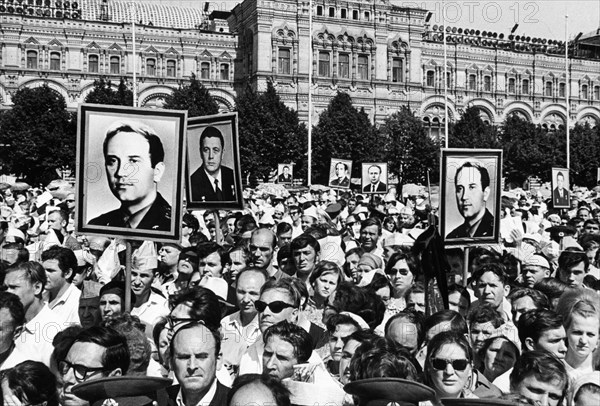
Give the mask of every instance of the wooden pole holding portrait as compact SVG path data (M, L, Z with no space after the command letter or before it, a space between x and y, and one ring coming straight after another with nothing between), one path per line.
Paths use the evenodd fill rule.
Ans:
M132 268L132 246L131 241L127 240L125 241L126 247L126 253L125 276L125 311L130 313L131 309L131 304L132 300L131 295L131 286L132 274L131 276Z

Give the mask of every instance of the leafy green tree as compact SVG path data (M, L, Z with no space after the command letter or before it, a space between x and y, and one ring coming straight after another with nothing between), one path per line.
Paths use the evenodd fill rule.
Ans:
M577 123L570 133L570 165L571 183L589 187L594 187L597 183L597 170L600 166L600 125L597 125L592 129L588 123L584 125Z
M320 115L318 124L314 128L312 136L313 142L313 169L314 183L320 183L327 184L328 180L330 162L331 158L348 159L354 161L352 177L360 176L361 166L357 163L366 162L379 162L383 160L385 155L383 138L371 123L363 108L359 110L354 107L350 96L346 93L338 92L336 96L331 100L328 106Z
M429 137L420 119L407 107L403 106L399 111L386 118L385 122L379 129L387 140L387 152L386 159L389 164L390 172L397 174L403 183L415 183L426 184L428 169L430 173L430 180L435 183L439 177L439 158L438 153L439 145Z
M215 114L219 113L219 105L200 81L198 81L192 72L189 84L182 85L170 95L165 98L164 108L176 110L188 110L188 117L192 117Z
M486 123L481 119L479 109L474 106L470 106L465 111L461 118L454 124L450 126L449 135L448 146L452 148L501 148L500 144L497 138L497 133L494 127Z
M239 116L239 121L241 164L244 176L250 175L254 177L266 180L272 171L277 168L277 163L295 163L295 178L305 176L305 157L307 133L306 127L300 123L297 112L285 105L277 94L273 85L270 81L264 93L258 94L249 84L236 100L236 110Z
M123 78L120 79L119 85L116 91L112 88L112 84L110 80L107 81L104 77L102 77L94 81L94 86L92 90L85 98L85 103L90 103L112 105L133 106L133 93L127 86L127 84Z
M76 114L68 113L64 97L44 84L43 86L34 88L24 88L17 91L13 97L13 108L4 112L0 118L0 125L3 133L2 141L5 146L0 149L0 155L5 173L11 173L24 176L27 181L33 184L46 183L58 177L56 170L65 167L73 170L75 166L76 126Z

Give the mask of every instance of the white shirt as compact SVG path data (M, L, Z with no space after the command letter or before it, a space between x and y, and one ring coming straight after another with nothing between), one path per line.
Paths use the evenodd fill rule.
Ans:
M239 365L242 356L250 346L256 342L261 336L257 314L246 326L242 326L240 315L240 310L228 316L224 317L221 321L222 342L221 347L225 367L235 366Z
M216 189L215 180L218 181L219 188L223 191L223 186L221 176L221 171L219 167L218 174L214 176L210 174L204 169L205 172L216 194Z
M49 308L46 303L34 318L24 325L22 333L15 339L16 348L23 353L28 355L28 359L41 362L50 368L50 363L51 355L54 349L52 342L56 334L64 329L65 327L60 318Z
M215 378L208 391L200 401L194 405L184 403L183 398L183 392L181 386L177 396L176 401L178 406L194 406L209 405L213 399L216 393L217 387L217 379Z
M146 326L146 335L150 338L152 338L152 331L154 326L161 317L166 317L169 313L167 299L154 292L151 292L148 300L139 307L134 307L131 311L131 315L137 316Z
M21 350L15 346L15 347L11 353L0 367L0 371L12 368L22 362L29 360L31 356L29 356Z
M47 303L52 311L61 319L64 324L64 328L73 325L80 325L80 321L78 311L81 292L75 285L69 284L68 288L60 298L55 299L53 304Z

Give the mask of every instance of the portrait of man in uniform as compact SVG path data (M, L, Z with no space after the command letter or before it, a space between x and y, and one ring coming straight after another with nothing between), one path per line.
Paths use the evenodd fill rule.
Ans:
M239 157L237 133L237 113L195 117L188 121L188 155L186 171L191 175L186 176L187 184L186 190L188 199L187 206L191 208L241 208L242 204L241 183L241 172L239 162Z
M466 156L462 155L452 156L453 152L458 154L460 150L443 150L442 160L444 176L443 191L445 199L442 209L443 225L443 234L447 243L457 242L462 243L473 241L481 242L486 241L497 241L499 234L499 218L496 212L499 208L500 172L501 156L493 150L480 150L478 156L471 152ZM492 154L486 157L485 153Z
M330 175L329 186L339 188L350 188L350 179L352 167L352 161L332 158L330 168Z
M153 109L116 108L104 106L82 105L80 112L80 130L78 154L82 163L78 179L78 194L83 197L77 209L77 226L83 232L133 237L139 239L154 238L158 241L174 239L180 230L180 214L182 179L181 173L183 162L183 141L185 137L185 112L158 113Z
M278 164L278 178L277 176L278 183L289 184L293 182L292 168L292 164Z
M552 168L552 204L554 208L570 208L569 176L569 172L567 168Z

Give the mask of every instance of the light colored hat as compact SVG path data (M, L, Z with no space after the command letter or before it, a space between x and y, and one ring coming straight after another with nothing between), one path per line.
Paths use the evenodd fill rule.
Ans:
M383 244L384 247L395 246L411 246L414 244L414 240L407 235L401 233L395 232L384 239Z
M158 256L155 243L150 241L144 241L140 247L133 252L132 257L132 267L138 269L152 270L158 268Z
M258 222L259 224L268 225L275 225L275 222L272 216L269 212L265 212Z
M537 254L535 254L530 256L524 260L523 267L532 266L536 266L548 269L551 269L550 264L548 260L542 256Z
M101 283L93 281L85 280L83 283L82 291L81 295L81 299L98 298L99 298L100 289L101 289L103 285Z
M228 284L224 279L216 277L207 277L201 281L200 285L210 290L218 296L219 301L230 307L234 307L235 306L227 301L228 293Z
M304 216L307 216L315 218L317 220L319 219L319 215L317 210L316 207L312 206L310 206L310 207L304 210L303 213Z
M361 256L357 266L364 265L369 266L372 270L379 269L383 269L383 262L381 258L371 253L366 253Z
M77 260L77 266L80 267L88 265L88 264L93 265L95 262L95 258L92 254L87 251L81 250L75 250L73 251Z
M301 382L288 379L282 381L290 392L290 402L292 405L303 406L313 406L317 398L319 404L328 405L342 405L345 397L345 392L338 386L332 382L331 384L315 383Z
M21 239L24 241L26 240L25 235L22 231L16 228L12 227L9 227L6 234L6 240L10 241L13 239L8 237L16 237Z

